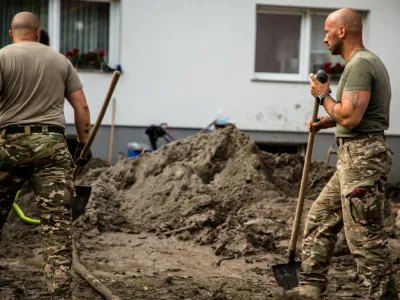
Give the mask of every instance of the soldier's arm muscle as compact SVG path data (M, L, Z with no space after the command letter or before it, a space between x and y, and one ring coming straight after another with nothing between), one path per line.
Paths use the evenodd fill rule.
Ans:
M325 98L324 105L326 110L333 120L345 127L351 129L355 128L361 121L364 114L368 105L370 98L370 91L360 90L343 91L341 102L337 102L330 97Z
M86 143L89 136L90 128L90 113L89 108L87 104L85 95L82 89L79 89L65 96L73 108L74 110L75 124L77 132L78 141L82 143Z
M341 125L349 129L355 128L361 121L370 101L371 91L375 76L375 70L372 64L367 59L360 58L353 62L351 66L346 70L347 74L343 83L343 93L339 102L337 102L330 97L325 98L324 102L324 106L328 114Z

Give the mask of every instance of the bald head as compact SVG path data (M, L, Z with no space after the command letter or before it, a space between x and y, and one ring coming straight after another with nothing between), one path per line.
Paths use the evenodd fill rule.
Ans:
M333 55L340 55L347 61L351 55L356 50L363 47L362 34L363 25L361 16L354 10L349 8L342 8L331 13L326 19L324 29L326 34L325 35L324 41L328 46L328 48Z
M16 14L13 19L11 23L10 37L12 38L14 42L31 40L34 41L39 41L40 23L37 17L33 14L29 12L21 12Z
M29 12L22 12L15 15L11 23L11 30L16 31L20 30L36 32L40 27L40 23L37 17L33 14Z
M362 36L362 31L363 25L361 16L354 10L350 8L342 8L331 13L327 18L326 22L332 24L337 29L343 26L345 29L346 34L356 36Z

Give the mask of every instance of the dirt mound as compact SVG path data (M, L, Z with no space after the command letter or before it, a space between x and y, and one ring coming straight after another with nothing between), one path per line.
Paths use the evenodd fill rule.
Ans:
M304 166L304 157L300 155L290 154L282 153L284 154L273 154L265 152L260 152L260 158L262 161L267 172L267 180L274 184L277 190L288 196L294 197L298 197L299 190ZM332 176L337 169L320 161L313 161L310 166L306 194L315 198Z
M79 222L80 227L102 231L122 229L129 232L150 232L160 234L170 231L182 229L181 238L187 240L194 240L200 244L213 244L216 254L233 255L245 255L278 250L280 241L285 240L289 237L296 203L296 198L304 162L302 156L292 155L277 155L261 152L249 136L232 126L210 134L201 134L171 143L152 153L147 153L137 158L121 161L109 168L101 170L101 174L89 172L88 177L99 176L94 183L93 193L89 202L86 213ZM334 169L320 163L313 163L310 174L310 195L314 195L323 186L333 173ZM305 206L311 205L309 200Z
M252 140L234 127L228 127L214 133L201 134L171 143L152 153L146 153L136 158L120 161L111 167L106 161L93 159L80 175L77 184L94 186L85 214L75 222L74 235L81 261L98 278L124 299L236 299L286 299L284 294L275 293L276 285L270 265L287 261L286 256L304 162L304 158L298 155L283 154L279 155L261 152ZM38 226L23 224L12 211L6 225L0 245L0 299L49 299L41 270L41 240ZM354 260L349 254L345 239L341 232L332 260L329 288L326 299L345 297L349 299L362 298L366 292L356 272ZM310 206L336 169L321 162L313 162L311 166L302 223ZM74 295L80 299L102 299L87 283L74 274ZM27 216L36 217L36 203L27 188L18 202ZM388 210L397 212L400 205L398 187L388 187L387 194L394 206ZM392 236L398 235L394 228L400 228L400 217L393 213L388 220ZM400 249L398 240L390 240L392 249ZM393 255L396 264L400 263L400 254L396 250ZM301 233L297 244L300 249Z
M77 177L76 180L76 184L79 185L89 185L98 178L103 169L103 168L107 168L111 166L111 163L107 161L97 157L93 157L84 167Z

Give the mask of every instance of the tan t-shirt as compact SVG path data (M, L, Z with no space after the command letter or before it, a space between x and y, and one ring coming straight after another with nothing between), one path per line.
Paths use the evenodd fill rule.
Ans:
M22 42L20 43L15 43L5 47L0 50L0 128L11 125L26 124L48 124L57 125L65 128L64 103L65 96L83 87L76 71L67 58L53 49L38 42Z
M382 61L374 54L366 49L362 48L355 52L351 58L347 63L339 83L337 91L337 101L341 102L342 95L344 91L358 90L369 91L371 92L369 103L360 123L355 128L351 129L346 128L339 124L336 127L336 137L353 137L364 133L387 130L389 126L389 117L391 97L391 88L389 75Z

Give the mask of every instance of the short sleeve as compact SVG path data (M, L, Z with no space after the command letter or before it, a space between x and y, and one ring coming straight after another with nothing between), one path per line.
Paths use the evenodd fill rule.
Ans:
M347 75L346 81L344 83L343 91L360 90L367 91L371 91L373 81L375 72L373 65L367 60L361 58L356 61L351 65Z
M82 88L83 86L81 82L77 72L70 62L68 62L68 73L65 88L65 95L67 95L78 90Z

